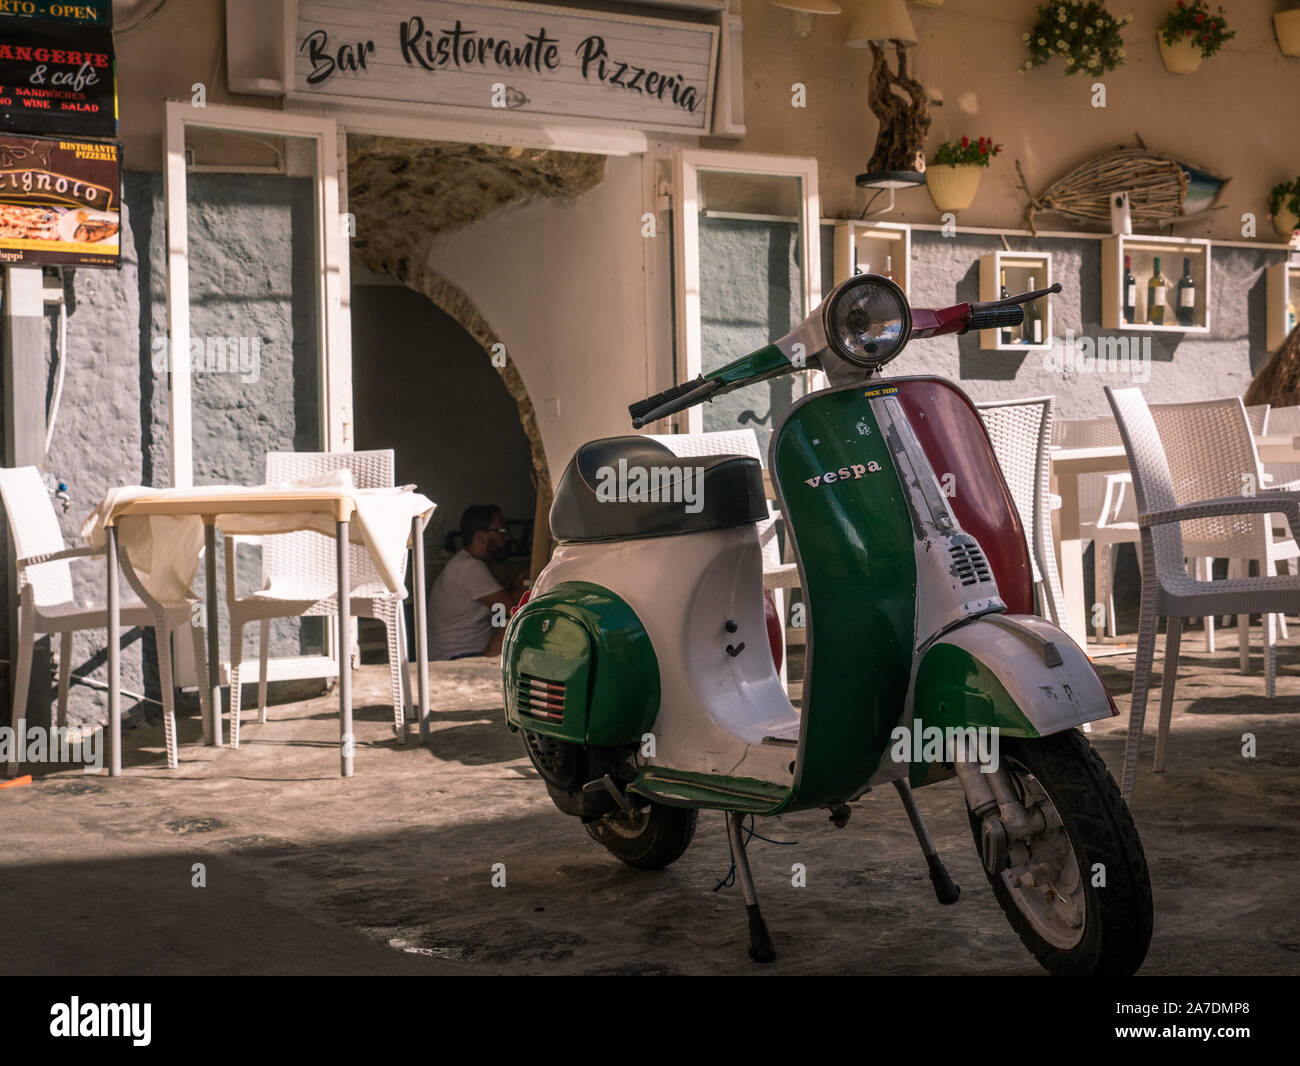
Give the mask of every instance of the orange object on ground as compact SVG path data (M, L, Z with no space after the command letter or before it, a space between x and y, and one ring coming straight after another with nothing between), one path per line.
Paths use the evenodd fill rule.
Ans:
M8 781L0 781L0 789L12 788L32 784L32 778L30 774L26 774Z

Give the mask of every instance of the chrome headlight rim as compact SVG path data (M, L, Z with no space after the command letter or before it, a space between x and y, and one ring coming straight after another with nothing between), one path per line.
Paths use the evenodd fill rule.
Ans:
M854 366L869 370L878 370L898 356L909 342L912 330L912 322L909 300L899 285L890 279L878 274L860 274L848 279L836 288L825 302L822 323L828 346L840 357ZM897 304L900 334L887 353L883 355L863 356L850 349L843 343L835 326L835 313L845 301L853 298L856 290L865 287L875 288L887 294Z

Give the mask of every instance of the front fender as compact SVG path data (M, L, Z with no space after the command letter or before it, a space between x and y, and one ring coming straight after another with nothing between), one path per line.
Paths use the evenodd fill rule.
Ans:
M1061 629L1034 615L987 614L946 634L926 650L918 667L913 698L913 731L934 726L941 728L995 727L1000 735L1030 738L1043 736L1118 714L1117 708L1085 653ZM917 786L927 779L928 761L912 761L911 782Z

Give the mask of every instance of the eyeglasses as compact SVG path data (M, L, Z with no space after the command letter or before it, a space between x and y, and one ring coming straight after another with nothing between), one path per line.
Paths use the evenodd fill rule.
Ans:
M508 534L508 529L505 527L487 527L486 532L495 533Z

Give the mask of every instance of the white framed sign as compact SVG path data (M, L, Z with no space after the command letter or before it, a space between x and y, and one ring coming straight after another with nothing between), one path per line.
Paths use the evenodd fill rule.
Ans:
M506 115L513 119L584 121L646 129L709 133L718 36L717 26L492 0L373 0L362 6L347 0L300 0L294 37L293 94L296 99L347 102Z

